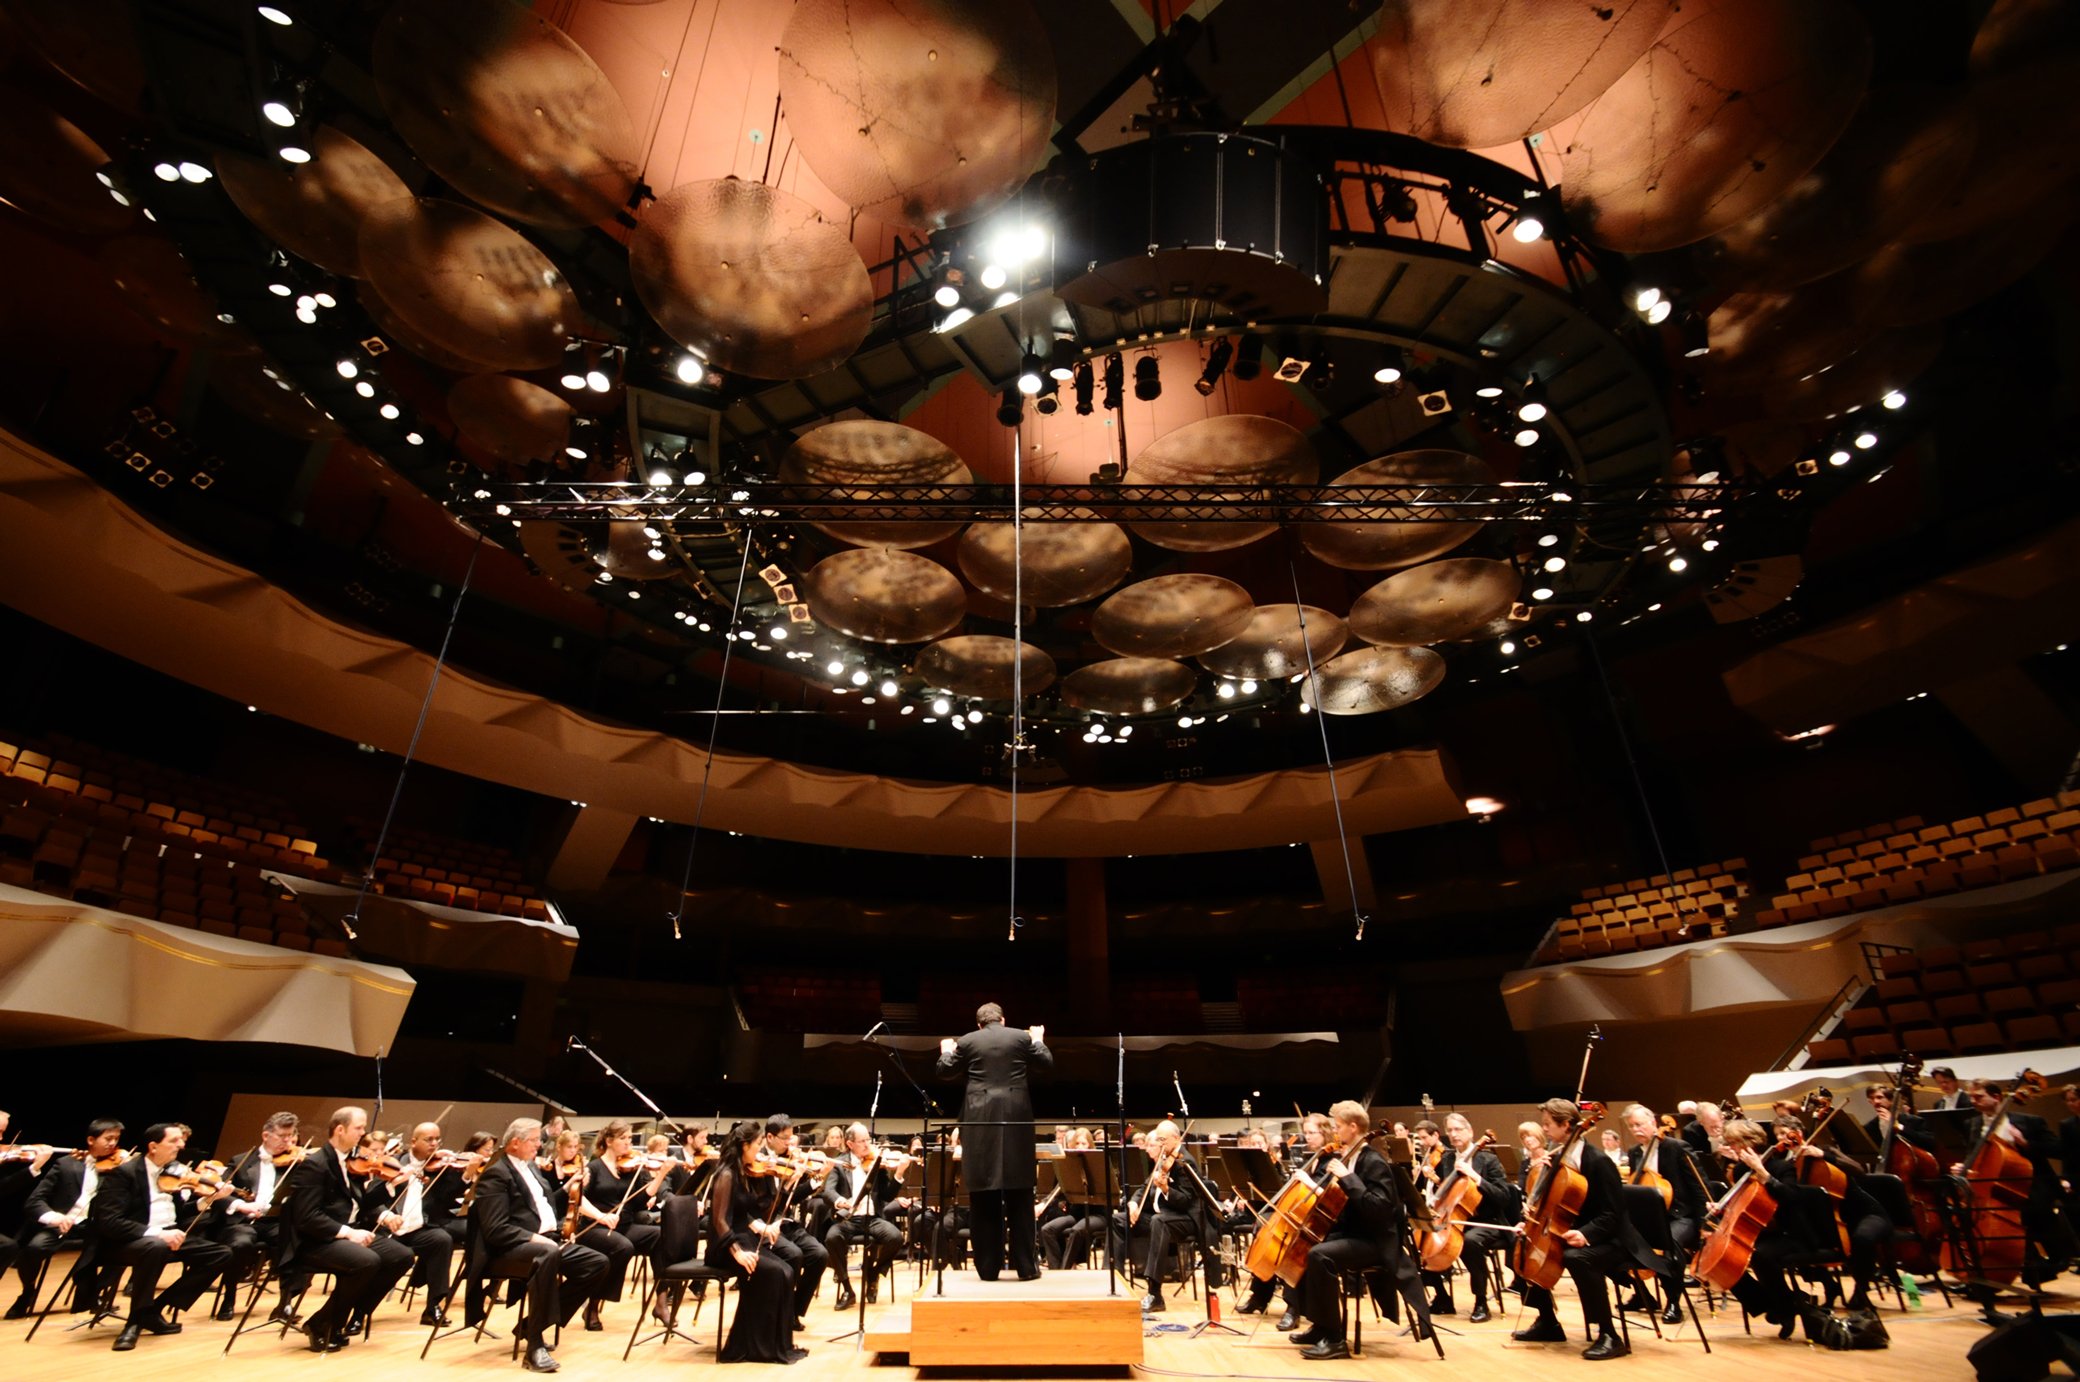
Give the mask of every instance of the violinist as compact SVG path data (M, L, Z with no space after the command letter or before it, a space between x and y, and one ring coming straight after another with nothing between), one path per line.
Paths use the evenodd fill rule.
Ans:
M1114 1216L1114 1238L1117 1255L1124 1260L1133 1227L1143 1222L1149 1225L1148 1249L1143 1268L1148 1290L1140 1305L1144 1314L1161 1313L1165 1308L1161 1287L1171 1244L1179 1240L1198 1243L1210 1291L1219 1285L1219 1264L1214 1254L1218 1240L1206 1218L1210 1208L1197 1160L1183 1147L1181 1130L1175 1122L1166 1119L1156 1125L1147 1138L1153 1168L1146 1184L1129 1197L1129 1209Z
M767 1162L786 1167L766 1182L771 1198L763 1218L776 1229L771 1241L772 1251L790 1265L795 1275L794 1310L797 1329L806 1328L806 1314L819 1289L831 1255L823 1243L807 1230L796 1207L815 1190L807 1158L795 1160L796 1139L791 1120L784 1112L770 1116L765 1125L764 1151Z
M302 1325L310 1352L339 1351L396 1282L414 1265L413 1252L405 1244L357 1225L365 1211L369 1189L348 1171L347 1160L359 1150L367 1128L367 1110L350 1105L334 1110L327 1123L327 1139L289 1170L285 1183L275 1192L283 1204L283 1266L299 1273L329 1272L335 1280L326 1304Z
M1540 1131L1547 1147L1532 1167L1542 1172L1553 1167L1553 1144L1572 1141L1565 1158L1587 1181L1586 1195L1571 1227L1559 1235L1566 1245L1561 1258L1581 1297L1586 1325L1597 1335L1581 1356L1595 1362L1627 1355L1629 1347L1613 1329L1607 1282L1615 1273L1651 1262L1623 1205L1623 1183L1617 1161L1589 1149L1573 1133L1582 1116L1577 1104L1554 1097L1537 1107ZM1524 1302L1538 1311L1533 1323L1511 1334L1517 1342L1565 1342L1565 1335L1555 1311L1551 1290L1528 1280L1523 1289Z
M518 1119L509 1124L501 1140L502 1152L478 1176L473 1208L479 1241L468 1267L471 1275L501 1274L528 1275L527 1297L518 1331L524 1346L523 1363L528 1371L553 1372L560 1366L544 1340L549 1328L565 1326L584 1306L608 1266L604 1255L578 1242L562 1240L565 1198L537 1163L543 1126L534 1119Z
M725 1139L709 1196L707 1261L710 1268L735 1272L737 1303L729 1333L718 1355L721 1362L795 1363L808 1354L793 1344L797 1325L795 1268L775 1250L780 1228L765 1217L771 1175L755 1174L762 1163L764 1135L757 1121L738 1122Z
M839 1312L852 1308L857 1300L847 1274L848 1245L863 1244L863 1288L866 1304L876 1303L876 1277L890 1264L904 1242L903 1231L887 1218L889 1210L908 1210L911 1201L903 1194L902 1172L910 1163L909 1155L873 1147L868 1126L856 1122L840 1130L842 1151L831 1166L820 1195L830 1214L824 1241L838 1288L835 1307Z
M426 1222L444 1231L459 1247L466 1239L466 1196L495 1149L496 1139L491 1132L479 1130L468 1135L459 1151L441 1145L438 1125L423 1124L415 1132L410 1164L419 1170L424 1178L422 1197ZM433 1129L434 1138L421 1138L427 1128Z
M144 1130L145 1151L101 1177L89 1211L93 1231L111 1262L131 1267L130 1310L113 1345L114 1352L135 1349L142 1331L160 1335L179 1333L182 1325L166 1317L166 1310L186 1311L225 1269L232 1255L229 1248L187 1231L204 1205L191 1196L163 1188L160 1174L172 1166L187 1141L180 1124L157 1123ZM161 1273L174 1261L181 1263L181 1275L164 1293L157 1289Z
M35 1281L44 1261L54 1253L61 1242L77 1243L86 1238L85 1225L104 1167L112 1171L120 1164L123 1123L112 1119L97 1119L88 1124L85 1144L78 1154L51 1158L29 1194L24 1207L24 1231L17 1244L16 1270L23 1291L6 1313L6 1318L21 1319L33 1313ZM89 1240L68 1278L75 1288L70 1309L76 1312L88 1309L93 1296L94 1248Z
M1468 1321L1477 1325L1492 1318L1487 1305L1489 1294L1489 1251L1510 1245L1512 1236L1510 1230L1517 1217L1518 1197L1498 1157L1486 1148L1467 1156L1476 1139L1470 1120L1455 1111L1446 1117L1444 1131L1449 1144L1440 1170L1446 1180L1456 1172L1471 1175L1478 1184L1482 1201L1472 1216L1473 1223L1464 1229L1464 1247L1459 1260L1466 1267L1474 1302ZM1440 1299L1449 1313L1453 1307L1441 1289L1429 1308L1436 1315Z
M2027 1199L2020 1213L2026 1239L2023 1279L2033 1286L2058 1275L2063 1257L2048 1251L2057 1240L2056 1208L2060 1187L2054 1161L2058 1144L2047 1121L2012 1104L1988 1134L1984 1122L1999 1112L2006 1086L1994 1081L1974 1080L1963 1086L1968 1105L1979 1113L1973 1133L1975 1143L1982 1134L2000 1138L2029 1161L2032 1171ZM1952 1166L1952 1175L1963 1177L1963 1166Z
M560 1190L567 1189L570 1179L585 1173L586 1163L581 1135L573 1130L565 1129L555 1134L553 1142L548 1141L545 1133L545 1145L549 1151L544 1169L549 1171Z
M1647 1175L1656 1176L1669 1187L1668 1216L1670 1239L1674 1249L1667 1256L1668 1271L1663 1275L1663 1322L1672 1326L1682 1324L1681 1293L1684 1262L1699 1246L1707 1197L1704 1182L1685 1141L1663 1135L1652 1110L1635 1103L1622 1116L1635 1145L1627 1150L1623 1166L1627 1180L1638 1182Z
M1346 1193L1346 1203L1324 1240L1309 1249L1298 1288L1309 1327L1290 1336L1310 1361L1349 1358L1349 1346L1341 1330L1338 1296L1343 1273L1384 1266L1397 1293L1410 1309L1413 1338L1419 1342L1430 1337L1431 1327L1417 1263L1405 1249L1406 1214L1388 1162L1368 1141L1370 1122L1365 1106L1346 1099L1330 1106L1330 1139L1318 1169L1323 1179L1336 1181ZM1396 1314L1388 1298L1389 1317Z
M275 1262L279 1243L279 1225L271 1210L282 1173L276 1169L275 1156L293 1151L297 1144L298 1118L294 1113L278 1112L263 1122L259 1142L229 1167L224 1179L233 1192L220 1199L212 1211L197 1222L194 1231L230 1249L232 1256L225 1275L230 1282L244 1282L263 1256ZM236 1290L224 1291L215 1318L228 1321L236 1315Z
M427 1304L420 1317L421 1324L431 1327L448 1323L440 1304L448 1298L457 1241L447 1228L434 1222L428 1211L427 1193L432 1175L447 1173L452 1163L441 1147L443 1134L437 1123L425 1122L415 1126L404 1158L379 1156L368 1193L367 1221L386 1231L413 1252L414 1264L411 1284L425 1289Z
M662 1232L648 1206L662 1190L671 1166L669 1158L635 1154L631 1124L616 1118L602 1127L597 1134L596 1154L587 1171L585 1188L578 1208L583 1228L576 1241L606 1257L606 1269L598 1290L585 1306L584 1329L596 1332L604 1328L599 1314L602 1302L621 1300L631 1259L638 1253L647 1256Z
M1253 1277L1250 1290L1238 1313L1259 1313L1266 1309L1275 1289L1281 1293L1286 1309L1275 1325L1280 1332L1292 1332L1301 1323L1298 1309L1300 1298L1296 1290L1274 1275L1260 1280ZM1296 1164L1296 1169L1314 1163L1327 1146L1331 1130L1330 1120L1325 1114L1311 1113L1303 1116L1300 1148L1306 1153Z
M2062 1194L2062 1212L2069 1230L2080 1224L2080 1085L2067 1084L2060 1093L2068 1115L2058 1124L2059 1165L2063 1177Z
M706 1125L697 1123L681 1128L679 1165L675 1166L668 1177L667 1188L669 1194L703 1194L719 1163L710 1145L710 1131Z
M0 1110L0 1224L15 1225L21 1220L21 1206L56 1149L46 1146L24 1145L6 1140L12 1116L5 1110ZM18 1249L13 1237L0 1236L0 1277L13 1262Z

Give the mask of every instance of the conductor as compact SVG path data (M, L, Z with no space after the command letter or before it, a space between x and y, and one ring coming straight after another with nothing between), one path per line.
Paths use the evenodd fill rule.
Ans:
M1053 1060L1040 1025L1021 1031L1005 1028L1003 1011L997 1003L985 1003L976 1012L977 1029L958 1039L942 1039L936 1072L941 1080L966 1075L962 1122L962 1175L971 1197L972 1243L978 1274L983 1281L995 1281L1002 1270L1006 1223L1009 1227L1011 1266L1021 1281L1039 1279L1032 1197L1036 1177L1028 1072L1051 1070Z

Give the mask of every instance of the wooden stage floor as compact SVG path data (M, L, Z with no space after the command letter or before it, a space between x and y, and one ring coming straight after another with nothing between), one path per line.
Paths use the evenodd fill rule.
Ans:
M1144 1369L1164 1376L1298 1379L1384 1379L1414 1375L1517 1382L1528 1374L1593 1373L1634 1382L1687 1382L1718 1376L1733 1382L1796 1371L1815 1382L1865 1382L1882 1372L1889 1382L1956 1382L1973 1377L1965 1352L1988 1331L1975 1312L1961 1307L1945 1310L1932 1292L1927 1311L1884 1313L1893 1347L1880 1353L1832 1353L1795 1341L1742 1334L1738 1312L1705 1318L1714 1351L1707 1357L1687 1329L1679 1341L1661 1342L1635 1320L1633 1355L1599 1366L1580 1360L1579 1311L1563 1282L1560 1312L1571 1334L1569 1345L1516 1345L1507 1340L1514 1321L1505 1316L1477 1326L1446 1316L1445 1360L1366 1314L1363 1358L1326 1363L1305 1362L1265 1316L1234 1316L1232 1293L1223 1293L1223 1319L1244 1333L1189 1336L1204 1307L1187 1292L1171 1291L1168 1312L1146 1321ZM33 1343L23 1343L26 1321L0 1325L0 1378L54 1382L106 1382L107 1377L207 1378L212 1382L309 1377L307 1369L388 1378L520 1375L504 1341L473 1345L465 1335L441 1342L424 1363L417 1357L427 1332L394 1300L378 1313L372 1337L336 1355L318 1356L264 1332L242 1337L228 1359L221 1354L229 1326L192 1318L179 1336L144 1336L134 1354L112 1354L113 1327L67 1332L65 1316L53 1315ZM985 1378L1135 1376L1131 1367L1036 1370L1006 1356L998 1367L915 1367L859 1349L857 1340L822 1342L853 1327L857 1311L836 1312L828 1280L798 1341L811 1355L786 1373L791 1381ZM651 1345L620 1361L638 1299L607 1306L605 1333L567 1332L557 1352L564 1377L671 1380L713 1367L714 1322L712 1304L692 1328L701 1344ZM914 1273L905 1272L899 1299L868 1308L870 1334L909 1309ZM2080 1306L2080 1279L2067 1277L2047 1310L2061 1313ZM970 1298L988 1288L964 1282L959 1293ZM511 1314L500 1310L493 1326L504 1334Z

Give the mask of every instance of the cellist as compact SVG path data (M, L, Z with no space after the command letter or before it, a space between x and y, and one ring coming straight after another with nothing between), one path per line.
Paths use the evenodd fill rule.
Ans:
M1464 1247L1459 1258L1467 1271L1474 1301L1468 1322L1477 1324L1488 1321L1489 1251L1510 1243L1510 1225L1514 1222L1517 1194L1497 1155L1485 1149L1466 1155L1476 1140L1472 1125L1465 1115L1454 1111L1445 1119L1444 1130L1450 1145L1441 1164L1441 1176L1447 1180L1455 1173L1469 1174L1477 1183L1482 1200L1464 1231ZM1432 1313L1437 1313L1437 1301L1432 1300Z
M2023 1271L2025 1283L2033 1286L2058 1274L2058 1263L2045 1252L2056 1232L2055 1207L2061 1186L2053 1164L2058 1143L2046 1119L2021 1111L2013 1102L1987 1135L2001 1139L2030 1163L2032 1172L2027 1199L2020 1213L2026 1239ZM1986 1119L1995 1117L2001 1107L2006 1086L1994 1081L1974 1080L1964 1086L1969 1103L1978 1112L1982 1130ZM1953 1165L1951 1174L1962 1177L1966 1174L1963 1165Z
M1699 1244L1707 1195L1702 1176L1691 1156L1687 1141L1663 1135L1653 1110L1635 1103L1624 1112L1623 1119L1635 1145L1626 1150L1626 1180L1639 1184L1650 1173L1669 1185L1668 1215L1670 1238L1677 1251L1668 1256L1668 1270L1663 1277L1663 1322L1670 1325L1682 1324L1681 1289L1684 1264Z
M1872 1309L1868 1288L1877 1271L1877 1246L1892 1241L1895 1229L1890 1217L1862 1185L1863 1168L1836 1148L1823 1148L1805 1139L1802 1119L1796 1114L1781 1115L1774 1126L1779 1149L1767 1159L1775 1170L1781 1157L1789 1157L1790 1167L1782 1173L1809 1187L1814 1181L1800 1169L1806 1161L1823 1160L1841 1174L1846 1187L1833 1207L1841 1228L1849 1238L1848 1262L1855 1289L1847 1305L1852 1310ZM1829 1279L1830 1305L1835 1283Z
M1762 1152L1772 1141L1759 1123L1739 1118L1723 1125L1721 1155L1745 1168L1755 1178L1765 1183L1778 1208L1757 1237L1745 1272L1730 1291L1751 1315L1760 1315L1780 1329L1779 1337L1788 1339L1795 1330L1805 1298L1790 1285L1785 1276L1785 1263L1798 1259L1819 1259L1834 1245L1822 1239L1819 1224L1824 1216L1830 1237L1833 1231L1832 1210L1823 1204L1826 1192L1796 1182L1794 1165L1788 1156L1778 1155L1765 1162Z
M1573 1134L1582 1112L1573 1101L1555 1097L1535 1109L1548 1150L1533 1163L1541 1181L1552 1166L1554 1144L1566 1143L1566 1162L1587 1179L1587 1193L1572 1227L1559 1234L1566 1246L1562 1260L1581 1297L1586 1323L1598 1334L1581 1356L1593 1362L1627 1355L1629 1347L1613 1329L1607 1279L1645 1257L1645 1251L1622 1205L1623 1183L1617 1162L1600 1153L1585 1155L1581 1139ZM1564 1342L1566 1336L1555 1311L1552 1291L1527 1278L1522 1299L1538 1312L1532 1323L1511 1335L1517 1342ZM1524 1229L1536 1228L1527 1220Z
M1259 1279L1252 1278L1250 1290L1237 1313L1260 1313L1267 1307L1275 1290L1281 1292L1286 1308L1275 1327L1280 1331L1289 1333L1298 1328L1300 1295L1274 1275ZM1300 1148L1305 1153L1295 1164L1296 1169L1311 1170L1328 1144L1331 1129L1328 1116L1318 1113L1310 1113L1303 1116Z
M1330 1106L1331 1137L1322 1171L1339 1184L1348 1198L1329 1233L1309 1250L1299 1289L1309 1327L1290 1336L1310 1361L1349 1358L1349 1347L1341 1329L1338 1295L1343 1272L1383 1266L1412 1315L1413 1340L1429 1339L1431 1328L1417 1265L1404 1248L1406 1214L1388 1162L1368 1141L1369 1119L1365 1105L1346 1099Z

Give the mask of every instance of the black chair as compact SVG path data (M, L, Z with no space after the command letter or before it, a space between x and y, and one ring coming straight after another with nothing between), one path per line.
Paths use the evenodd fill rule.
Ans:
M1656 1305L1649 1315L1657 1337L1663 1337L1660 1326L1660 1312L1667 1307L1663 1282L1673 1275L1679 1282L1680 1300L1687 1309L1705 1353L1712 1351L1694 1302L1677 1264L1680 1250L1673 1240L1668 1212L1656 1187L1627 1185L1623 1189L1623 1206L1652 1260L1653 1266L1639 1265L1628 1274L1641 1285L1651 1285ZM1614 1303L1614 1315L1629 1343L1629 1322L1625 1306L1630 1293L1622 1293Z
M436 1341L470 1331L474 1342L481 1342L487 1332L490 1315L496 1304L494 1287L503 1282L509 1288L507 1304L517 1304L511 1351L515 1360L519 1357L525 1330L522 1326L528 1306L529 1290L535 1274L550 1259L546 1256L536 1259L523 1271L488 1271L474 1275L469 1268L479 1247L477 1223L472 1213L467 1223L462 1253L463 1267L453 1275L446 1297L441 1301L441 1315L445 1316L457 1290L473 1278L485 1286L482 1309L474 1323L467 1321L460 1325L432 1325L420 1356L423 1361Z
M1341 1273L1339 1278L1340 1328L1350 1345L1351 1358L1362 1357L1363 1342L1362 1329L1364 1299L1370 1296L1376 1313L1384 1315L1378 1301L1395 1290L1394 1285L1386 1276L1384 1267L1370 1267ZM1445 1356L1440 1332L1433 1320L1429 1329L1429 1337L1440 1361ZM1410 1327L1417 1322L1411 1317Z
M650 1272L623 1359L627 1361L635 1345L675 1338L698 1344L696 1339L676 1326L684 1286L716 1284L717 1358L724 1345L723 1319L730 1274L707 1265L700 1252L704 1216L696 1196L678 1195L663 1200L660 1234L650 1255ZM657 1300L669 1290L670 1298L660 1330L639 1338Z
M1893 1226L1891 1241L1880 1245L1880 1265L1885 1269L1881 1279L1899 1296L1902 1311L1908 1308L1904 1295L1899 1289L1899 1247L1903 1244L1919 1244L1929 1260L1935 1260L1940 1249L1940 1243L1930 1243L1919 1233L1909 1196L1904 1185L1898 1177L1888 1174L1865 1174L1860 1183L1881 1208ZM1933 1280L1947 1307L1952 1303L1940 1273L1934 1273Z
M97 1241L83 1231L59 1240L52 1252L41 1261L25 1295L30 1302L34 1318L24 1341L32 1341L45 1319L65 1296L68 1284L78 1297L82 1295L91 1302L98 1302L102 1294L98 1277L101 1271L96 1262ZM34 1302L40 1297L52 1263L60 1253L75 1253L78 1257L62 1278L58 1289L39 1311L34 1309Z

